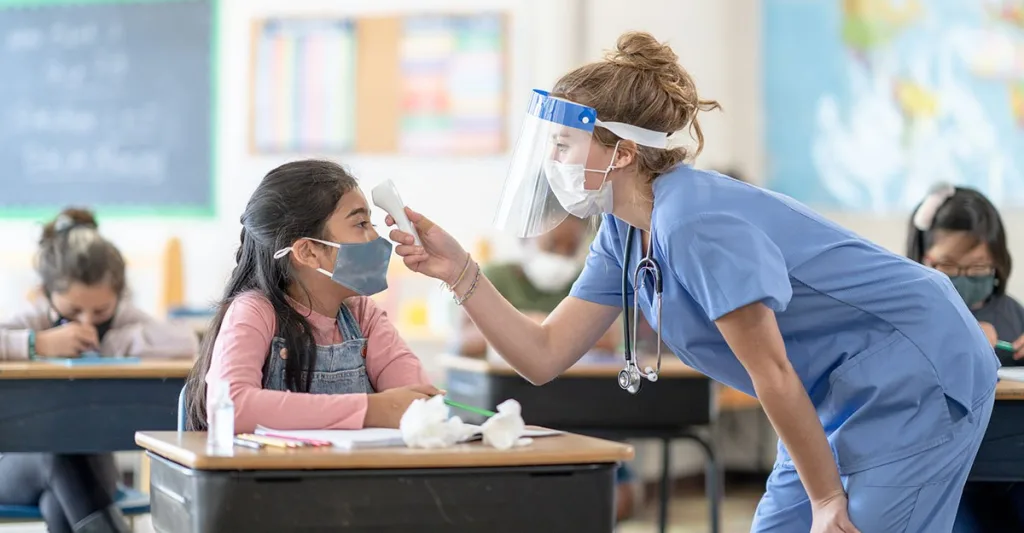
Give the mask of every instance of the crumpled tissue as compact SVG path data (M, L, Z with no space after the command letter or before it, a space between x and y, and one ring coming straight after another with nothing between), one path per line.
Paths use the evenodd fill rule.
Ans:
M461 419L457 416L449 418L449 407L445 404L443 395L437 395L427 399L418 399L413 401L400 420L399 428L404 442L409 448L442 448L449 447L472 436L475 431L474 427L463 423Z
M525 439L521 438L525 431L525 424L521 414L521 406L516 400L510 399L503 402L497 406L497 413L484 422L481 427L484 444L506 451L514 446L525 446L531 443L533 439Z

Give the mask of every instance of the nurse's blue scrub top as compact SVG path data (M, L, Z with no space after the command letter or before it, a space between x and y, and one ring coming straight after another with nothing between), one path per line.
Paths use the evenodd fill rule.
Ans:
M713 321L743 306L759 301L775 311L790 362L806 388L828 436L843 475L907 457L949 441L977 403L990 396L997 380L998 361L978 324L945 275L890 252L829 221L794 200L714 173L683 166L655 179L652 223L653 253L663 272L662 336L666 345L688 365L727 385L753 395L751 379L724 340ZM591 249L583 272L570 293L573 297L608 306L620 307L626 223L607 214ZM652 327L658 327L652 307L654 293L649 281L641 288L639 306ZM638 231L627 267L630 279L629 300L632 305L632 274L643 253ZM787 452L780 446L780 464L790 464Z

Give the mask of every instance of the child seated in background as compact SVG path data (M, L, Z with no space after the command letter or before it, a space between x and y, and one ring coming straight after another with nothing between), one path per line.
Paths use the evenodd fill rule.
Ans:
M990 201L978 191L969 188L939 185L922 202L914 212L909 230L907 257L947 274L993 344L1000 340L1012 342L1015 354L1000 358L1003 365L1021 364L1024 353L1024 307L1005 292L1012 264L1000 215ZM1024 485L1003 483L969 483L964 492L954 531L1024 531Z
M908 257L947 274L994 345L1000 340L1012 343L1015 351L1012 357L1002 359L1003 365L1024 364L1019 360L1024 359L1024 307L1006 292L1012 264L1000 215L990 201L978 191L968 188L939 185L919 206L912 217L908 245Z
M41 279L42 297L26 311L0 323L0 360L20 360L79 356L85 352L97 352L103 356L180 357L194 356L197 346L195 335L188 330L157 321L134 307L126 297L125 263L118 249L100 235L93 215L85 210L67 209L44 227L36 260L36 269ZM0 454L0 505L38 505L50 533L129 531L127 524L113 503L118 475L112 454L85 455L29 454Z
M386 274L392 251L391 243L379 236L370 222L370 208L355 179L336 163L308 160L284 164L268 173L254 191L241 218L242 229L235 267L194 369L187 381L189 426L196 430L207 426L206 404L218 384L227 384L235 407L235 432L253 432L258 425L280 429L355 429L369 426L395 428L412 401L440 393L429 382L417 357L411 352L383 311L368 297L387 289Z
M498 291L514 306L540 322L566 297L583 267L582 247L587 244L587 222L575 217L569 217L553 230L533 239L523 241L524 251L522 262L500 263L484 267L483 272ZM624 465L617 469L616 507L618 520L626 519L634 513L636 489L631 471ZM462 312L459 337L459 353L464 356L483 357L487 349L486 341L466 314ZM601 359L620 354L621 325L617 324L612 326L580 363Z
M53 357L74 357L89 352L115 357L190 357L196 355L197 337L186 328L172 325L154 319L134 306L126 297L126 277L124 260L116 247L100 235L97 224L91 212L78 209L66 209L53 221L44 227L36 260L36 269L41 279L42 297L33 302L30 308L0 323L0 359L12 360Z

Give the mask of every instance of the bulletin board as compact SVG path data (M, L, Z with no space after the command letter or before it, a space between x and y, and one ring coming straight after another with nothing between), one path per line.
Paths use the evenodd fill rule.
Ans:
M506 151L507 21L502 13L440 14L361 18L279 18L254 21L252 28L252 62L250 129L250 152L257 154L340 153L435 155L494 155Z

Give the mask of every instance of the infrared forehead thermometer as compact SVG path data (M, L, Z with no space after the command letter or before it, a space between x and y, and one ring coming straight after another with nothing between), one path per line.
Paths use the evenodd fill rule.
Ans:
M395 221L399 229L414 236L415 245L422 246L421 241L415 228L404 211L405 206L401 199L397 189L392 181L388 179L373 188L371 192L371 196L373 204L390 214Z

